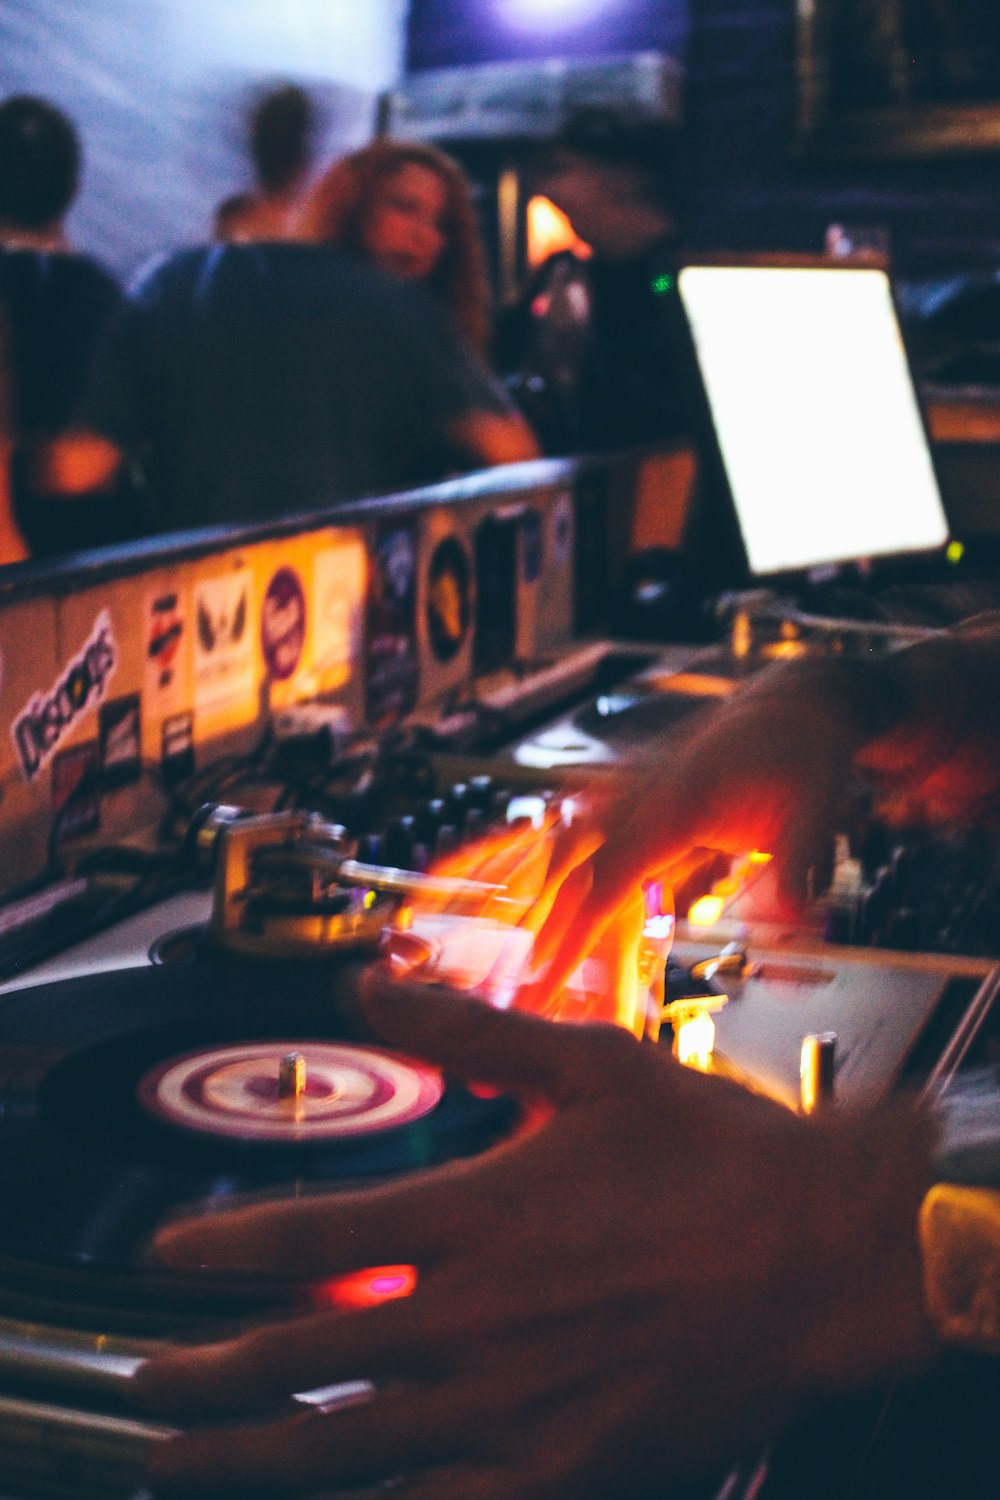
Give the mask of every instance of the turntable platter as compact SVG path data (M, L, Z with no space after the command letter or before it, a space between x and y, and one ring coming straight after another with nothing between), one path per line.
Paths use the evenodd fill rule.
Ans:
M165 1218L180 1211L214 1211L252 1195L329 1190L404 1173L482 1151L513 1129L517 1110L512 1100L476 1097L458 1083L351 1036L336 1001L348 979L341 963L268 965L221 961L93 975L16 992L0 1002L0 1202L0 1262L29 1265L58 1281L70 1269L135 1273L150 1235ZM285 1058L304 1057L303 1103L281 1099L276 1079Z

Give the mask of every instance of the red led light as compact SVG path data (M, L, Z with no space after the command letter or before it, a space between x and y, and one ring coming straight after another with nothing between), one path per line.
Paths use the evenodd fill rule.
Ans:
M410 1265L391 1265L368 1268L318 1284L313 1289L313 1298L317 1303L342 1308L361 1308L375 1306L384 1301L410 1296L417 1283L417 1269Z

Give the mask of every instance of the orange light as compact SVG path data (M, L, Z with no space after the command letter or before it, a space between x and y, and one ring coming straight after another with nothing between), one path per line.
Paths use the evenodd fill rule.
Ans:
M549 199L541 195L537 195L529 200L526 211L527 251L529 267L534 268L559 251L570 250L584 260L592 255L591 247L576 235L567 216Z
M409 1296L417 1285L417 1270L411 1265L390 1265L368 1268L318 1284L312 1288L313 1298L317 1303L346 1309L376 1306L382 1302Z
M706 895L697 899L690 907L688 913L688 921L690 925L697 927L709 927L715 925L719 920L723 912L724 902L722 896L712 895Z

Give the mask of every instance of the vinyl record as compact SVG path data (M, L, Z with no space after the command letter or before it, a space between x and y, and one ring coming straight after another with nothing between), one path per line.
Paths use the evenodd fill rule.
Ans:
M132 1273L141 1264L144 1246L157 1225L181 1210L216 1210L252 1194L356 1186L476 1153L506 1135L514 1126L517 1107L508 1099L482 1099L421 1065L351 1038L337 1013L338 964L202 963L87 976L9 994L0 1008L0 1260L60 1276L73 1268ZM276 1128L272 1081L278 1062L300 1043L309 1069L297 1126ZM248 1098L263 1094L267 1127L245 1129L240 1119Z

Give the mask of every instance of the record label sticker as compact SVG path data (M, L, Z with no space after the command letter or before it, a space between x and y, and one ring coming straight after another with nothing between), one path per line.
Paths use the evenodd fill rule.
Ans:
M553 564L557 566L564 566L572 556L574 536L574 520L572 502L569 496L564 495L555 503L550 514L550 534L549 549Z
M438 544L432 556L428 571L426 593L426 624L432 651L439 662L447 663L457 655L468 636L471 622L471 569L467 553L457 537L447 537Z
M144 687L148 706L153 705L162 713L181 706L179 699L182 689L180 670L186 627L185 611L179 593L174 589L150 595L146 602L145 651L146 662Z
M389 526L381 529L375 541L369 578L367 609L367 718L374 729L386 727L396 722L415 707L418 695L419 669L416 634L416 537L414 526Z
M56 751L73 728L88 711L103 701L118 663L119 653L113 632L110 611L104 610L98 615L88 638L48 691L35 693L13 722L11 733L21 769L26 779L30 782L48 765Z
M266 590L261 609L260 632L261 649L269 675L275 680L284 681L293 675L300 662L305 642L306 626L306 599L302 584L297 573L291 567L282 567L273 576Z
M189 712L167 718L162 725L162 745L161 770L165 784L172 785L187 778L193 774L195 767L193 725L193 715Z
M54 817L54 842L59 845L68 840L96 832L100 824L99 769L98 746L96 740L74 746L56 755L52 763L52 793Z
M141 767L141 719L140 700L137 693L105 703L101 708L99 718L100 760L104 787L120 786L138 777Z
M237 701L252 701L255 693L254 644L249 622L251 581L247 572L234 572L206 580L196 586L194 603L195 631L194 641L195 707L200 710L216 709Z
M529 510L524 514L521 523L521 547L522 575L524 582L529 584L537 581L543 571L544 557L544 535L541 517L537 511Z

